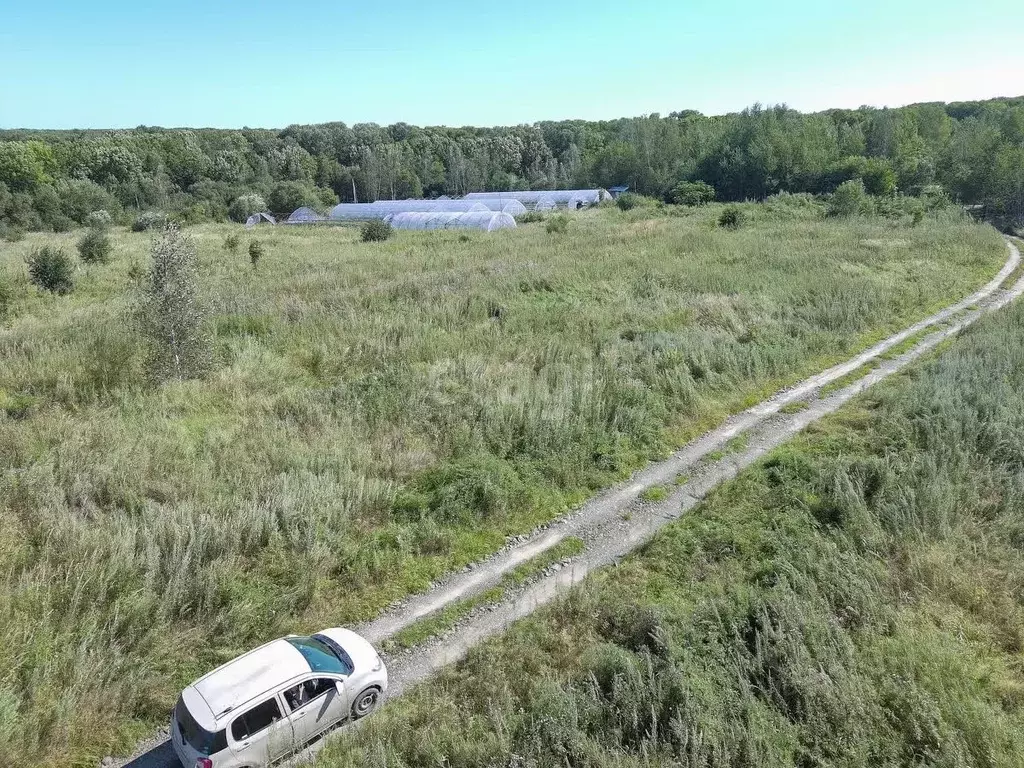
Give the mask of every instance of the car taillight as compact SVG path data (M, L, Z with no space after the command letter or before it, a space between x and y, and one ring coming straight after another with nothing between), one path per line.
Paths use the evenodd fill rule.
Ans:
M213 763L211 759L206 757L201 757L196 760L194 768L213 768Z

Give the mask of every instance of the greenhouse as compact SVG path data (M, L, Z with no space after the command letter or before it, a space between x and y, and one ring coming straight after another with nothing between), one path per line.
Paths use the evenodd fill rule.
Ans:
M407 212L487 212L491 209L484 202L465 200L383 200L370 203L345 203L334 206L329 215L330 219L336 221L362 221Z
M527 212L526 206L518 200L501 198L503 199L485 199L478 201L464 201L476 204L481 204L490 210L507 213L515 217L523 214Z
M371 204L379 209L388 213L415 212L459 212L486 211L490 209L485 202L466 200L439 200L410 199L394 201L381 200Z
M515 219L507 213L486 211L466 212L408 212L396 213L388 218L393 228L404 230L469 229L478 229L489 232L495 230L516 227Z
M610 200L612 196L604 189L592 189L590 190L550 190L495 192L479 192L467 194L465 200L476 200L515 199L522 203L528 208L533 207L543 198L549 198L561 207L568 206L571 201L574 208L577 202L581 202L585 205L596 204L604 200Z
M259 213L255 213L248 217L245 223L245 227L249 229L259 224L267 223L274 225L277 223L275 218L270 213L263 212Z
M538 211L546 211L555 209L557 206L555 199L550 196L545 196L538 199L533 208Z
M284 223L292 224L295 223L305 223L325 221L325 217L321 214L310 208L305 206L299 208L292 212Z

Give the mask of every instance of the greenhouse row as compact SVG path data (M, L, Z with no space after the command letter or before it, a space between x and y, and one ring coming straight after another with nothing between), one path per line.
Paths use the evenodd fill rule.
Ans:
M602 189L588 190L523 191L471 193L461 200L444 197L436 199L381 200L370 203L344 203L334 206L326 216L309 207L299 207L281 223L296 225L300 224L360 222L384 218L400 229L480 228L487 231L515 227L515 218L531 210L551 210L557 208L579 209L610 199L609 193ZM261 221L276 223L268 214L256 214L249 219L246 226L252 226Z
M597 204L603 201L612 199L610 194L603 189L585 190L523 191L495 192L479 192L467 194L465 199L483 202L510 200L517 200L528 208L539 210L545 210L557 207L564 207L575 209Z
M380 201L369 203L342 203L331 209L328 218L333 221L362 221L375 218L381 218L387 215L408 212L500 212L515 216L525 213L527 209L523 204L515 200L495 201L449 200L414 200ZM309 219L302 218L295 221L304 223ZM294 223L289 216L289 222Z
M404 230L467 229L478 229L489 232L501 229L517 228L516 222L513 216L507 213L486 210L467 212L408 212L396 213L386 218L393 228Z

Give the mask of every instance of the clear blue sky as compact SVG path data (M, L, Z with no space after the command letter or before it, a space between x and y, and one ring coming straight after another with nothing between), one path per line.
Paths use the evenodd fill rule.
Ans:
M692 108L712 115L737 110L754 102L786 103L801 110L1024 95L1024 3L1020 0L813 0L550 0L483 0L413 0L274 3L182 0L173 4L103 0L93 2L0 0L0 126L45 128L162 126L271 127L327 121L464 125L508 124L567 118L609 118Z

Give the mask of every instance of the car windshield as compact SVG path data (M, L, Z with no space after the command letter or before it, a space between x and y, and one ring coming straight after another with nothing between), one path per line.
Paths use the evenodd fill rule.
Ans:
M301 653L314 672L323 672L347 675L351 674L353 667L347 654L336 644L321 636L314 636L310 637L289 637L285 639Z
M179 697L175 709L175 719L183 740L187 743L201 755L208 756L215 754L227 748L225 731L212 733L204 729L197 723L185 704L183 699Z

